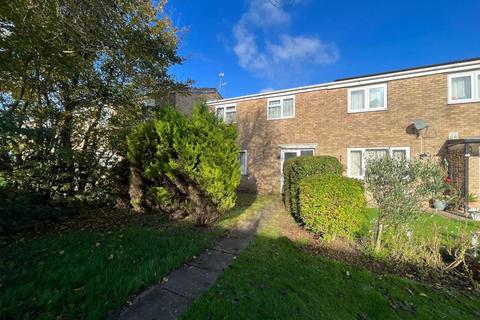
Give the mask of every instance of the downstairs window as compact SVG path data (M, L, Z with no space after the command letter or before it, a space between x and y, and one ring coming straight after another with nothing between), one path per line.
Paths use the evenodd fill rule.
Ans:
M348 155L347 162L347 170L348 176L353 178L364 179L365 173L366 163L370 159L380 158L382 157L389 156L395 159L403 160L410 159L410 147L382 147L380 148L351 148L347 150Z

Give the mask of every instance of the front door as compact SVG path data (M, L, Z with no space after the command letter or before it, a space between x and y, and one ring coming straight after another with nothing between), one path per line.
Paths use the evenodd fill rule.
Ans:
M281 173L280 186L280 190L283 194L283 183L284 179L283 174L283 167L285 160L296 157L303 156L310 156L314 155L314 149L310 148L303 148L301 149L282 149L281 152L280 161Z

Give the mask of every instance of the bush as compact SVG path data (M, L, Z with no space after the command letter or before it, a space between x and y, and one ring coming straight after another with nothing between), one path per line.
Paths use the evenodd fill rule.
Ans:
M366 202L363 185L357 180L337 175L325 175L321 176L313 176L300 180L298 197L299 201L299 215L306 228L328 240L332 240L337 236L348 238L352 238L355 232L359 231L360 223L360 216L365 210Z
M444 179L447 173L445 169L440 162L432 158L407 160L394 159L389 157L383 157L376 159L370 159L367 163L365 178L367 189L372 195L379 209L375 229L375 250L378 251L381 246L383 229L392 229L391 232L395 233L402 232L410 226L422 212L422 208L426 202L442 193L445 188L445 184Z
M69 203L53 201L44 196L30 192L4 188L0 188L0 234L8 234L31 228L42 224L48 221L52 221L60 219L66 216L76 214L80 209L80 205L73 202Z
M292 158L285 161L284 166L284 182L283 186L284 198L286 206L289 211L293 216L298 217L299 213L298 202L298 186L301 179L311 176L328 174L341 175L343 171L343 168L340 162L335 157L327 156L301 156L303 157Z
M223 123L218 119L203 106L197 106L194 110L192 117L187 117L173 108L165 108L150 121L145 122L139 126L128 137L128 155L132 165L137 167L145 179L147 188L146 193L155 206L173 215L177 216L180 211L182 215L192 215L197 224L207 224L216 220L220 214L233 206L236 198L236 189L240 181L240 170L238 158L239 150L236 144L236 126ZM131 199L136 203L143 203L138 199Z

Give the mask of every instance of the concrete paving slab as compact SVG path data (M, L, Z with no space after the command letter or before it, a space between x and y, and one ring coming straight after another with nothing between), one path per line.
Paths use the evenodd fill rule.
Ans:
M213 248L215 250L226 252L232 254L238 254L246 248L249 244L251 240L251 237L247 238L225 238L219 241Z
M183 313L193 301L185 297L172 293L157 285L149 289L137 297L131 307L123 311L120 315L119 320L170 320L177 319L181 313Z
M233 261L235 257L235 255L219 251L213 250L208 250L202 254L197 258L188 263L189 264L203 269L217 271L222 271L226 269Z
M169 274L167 281L161 284L161 286L173 292L192 299L197 297L214 283L222 271L218 271L206 270L195 266L185 265Z

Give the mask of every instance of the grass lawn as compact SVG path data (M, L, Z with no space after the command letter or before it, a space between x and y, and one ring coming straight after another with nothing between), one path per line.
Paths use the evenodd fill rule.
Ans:
M236 207L229 212L214 228L197 228L185 223L173 223L160 216L152 216L148 224L134 223L105 232L93 231L69 231L58 234L46 235L36 239L20 241L0 249L0 319L52 319L59 318L92 319L105 318L109 312L119 309L125 304L129 295L138 291L144 286L161 281L168 272L208 247L221 235L224 229L239 219L264 205L269 199L246 194L239 196Z
M394 276L379 276L374 273L314 255L304 248L305 244L293 242L289 239L280 236L280 231L275 227L269 226L263 228L248 248L220 278L218 282L185 313L183 319L478 319L480 315L480 300L470 298L454 291L440 291Z
M443 241L445 241L448 235L454 236L462 229L470 233L474 231L480 231L480 222L476 221L462 221L448 218L432 213L423 213L413 227L413 233L415 237L426 238L432 236L436 227L437 227L441 236ZM378 214L378 209L374 208L367 208L365 214L361 222L361 228L360 235L365 237L374 228L373 222L376 218Z

